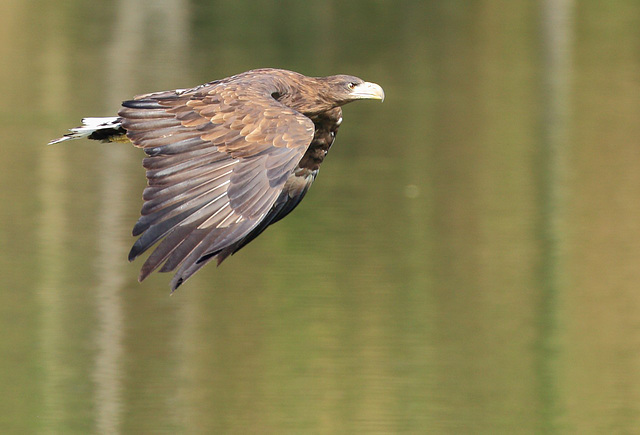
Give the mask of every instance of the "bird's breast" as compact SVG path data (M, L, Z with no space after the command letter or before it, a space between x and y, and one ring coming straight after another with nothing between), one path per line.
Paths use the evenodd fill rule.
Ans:
M299 168L308 169L314 171L318 170L334 141L340 124L342 120L342 110L338 107L310 118L314 121L315 129L314 136L299 164Z

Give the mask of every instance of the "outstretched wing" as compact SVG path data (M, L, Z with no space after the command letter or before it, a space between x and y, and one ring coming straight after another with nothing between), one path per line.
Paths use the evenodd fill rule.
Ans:
M309 118L285 106L271 96L278 91L275 83L264 81L257 83L239 79L220 82L186 91L176 91L145 95L124 103L119 115L131 141L148 153L142 164L147 170L148 186L143 193L144 203L140 217L133 230L134 236L140 235L129 255L130 262L163 238L142 267L139 279L143 279L162 264L161 273L178 269L171 285L173 290L223 249L249 234L267 214L313 138L315 125Z

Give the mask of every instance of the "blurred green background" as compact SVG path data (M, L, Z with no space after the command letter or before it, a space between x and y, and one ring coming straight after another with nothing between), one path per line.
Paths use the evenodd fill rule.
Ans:
M0 162L0 392L0 433L161 433L386 434L640 433L640 3L636 0L302 1L119 0L113 2L4 0L0 10L1 157ZM218 268L209 265L169 298L168 275L156 274L140 285L136 280L140 263L126 260L146 181L140 163L144 153L128 145L77 141L49 147L45 145L87 116L112 116L121 101L139 93L191 86L258 67L281 67L316 76L346 72L383 85L387 95L385 103L361 102L347 106L338 139L305 201L294 213Z

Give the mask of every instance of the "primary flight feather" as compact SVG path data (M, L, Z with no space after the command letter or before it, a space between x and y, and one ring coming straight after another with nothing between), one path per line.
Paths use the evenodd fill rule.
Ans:
M142 267L139 278L140 282L159 267L160 272L176 271L170 287L173 291L214 257L218 264L250 242L269 226L284 217L295 208L304 196L318 173L319 167L333 142L342 119L341 105L360 99L385 99L381 86L350 76L307 77L298 73L279 69L257 69L192 88L145 94L123 103L117 117L83 119L83 125L49 144L83 137L105 141L130 141L147 153L142 165L147 169L148 186L143 193L144 202L140 218L133 228L133 236L139 236L129 254L130 262L159 242Z

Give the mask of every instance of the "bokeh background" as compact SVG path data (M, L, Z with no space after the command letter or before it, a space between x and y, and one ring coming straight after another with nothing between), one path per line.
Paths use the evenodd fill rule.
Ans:
M94 1L3 0L0 10L1 155L0 160L0 433L161 433L386 434L640 433L640 3L636 0L273 1L138 0ZM127 145L75 141L49 147L44 145L86 116L113 116L121 101L139 93L190 86L266 65L290 69L310 75L354 74L385 87L386 102L361 102L345 107L345 122L313 188L298 209L220 267L207 266L170 298L167 275L156 274L140 285L136 280L141 261L126 262L145 184L141 150Z

